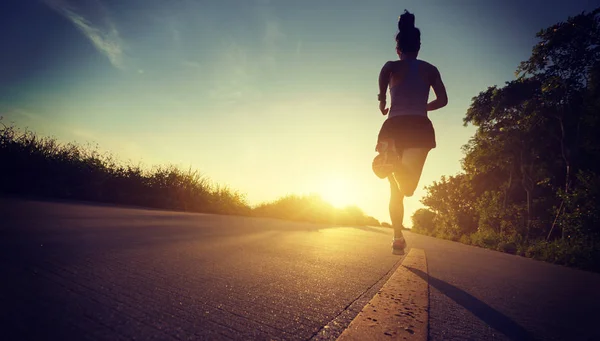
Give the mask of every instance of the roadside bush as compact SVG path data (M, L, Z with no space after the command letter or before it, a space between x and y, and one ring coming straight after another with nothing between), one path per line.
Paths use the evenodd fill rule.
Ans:
M487 229L482 229L470 235L471 244L474 245L486 248L497 249L498 245L502 240L502 235L491 230Z
M337 208L323 200L319 195L312 194L303 196L295 195L289 195L271 202L262 203L253 209L253 215L258 216L316 223L324 223L340 225L380 226L380 223L375 218L365 215L361 209L355 206L348 206L344 208Z
M503 252L513 254L517 254L518 250L518 248L517 244L513 242L509 242L501 241L498 245L497 250Z
M416 211L411 218L412 220L412 231L423 234L431 235L435 229L436 214L430 210L421 208Z
M471 238L467 235L462 235L459 240L459 242L464 244L469 245L471 244Z
M13 126L0 124L0 159L2 163L0 170L0 193L21 196L93 201L197 212L208 212L230 214L248 214L250 208L245 199L245 195L222 186L212 184L209 179L192 170L184 171L175 166L160 166L147 170L138 165L130 165L117 161L113 155L100 153L97 146L84 146L74 143L61 144L56 139L47 137L41 138L31 131L22 131Z
M600 270L600 245L587 243L583 240L574 239L572 240L537 241L527 247L525 256L540 260L563 265L577 267L588 270Z

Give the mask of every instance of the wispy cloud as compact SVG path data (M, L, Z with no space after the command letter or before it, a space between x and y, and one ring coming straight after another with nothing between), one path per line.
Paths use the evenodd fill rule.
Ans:
M104 6L100 0L87 0L79 1L74 5L75 1L63 0L43 0L47 5L71 21L93 44L99 51L107 57L113 66L122 69L124 68L124 62L123 43L115 24L107 14Z
M20 120L20 118L25 118L31 121L41 121L46 119L42 116L36 113L26 110L19 108L9 108L4 110L4 111L6 118Z
M230 42L224 49L215 68L214 78L216 82L215 86L209 94L211 98L225 102L230 104L240 99L247 94L255 91L252 86L252 67L248 61L248 50L236 42Z
M265 22L265 27L262 39L264 45L263 52L263 56L262 56L268 67L272 67L276 65L277 61L276 55L280 45L284 40L286 36L282 30L278 19L273 16L269 16L269 18Z
M170 40L168 43L176 50L180 50L185 47L185 37L183 30L182 23L181 14L169 13L165 13L161 12L160 14L156 16L153 20L157 22L161 26L163 26L167 33Z
M263 40L267 48L271 49L277 47L278 44L284 40L286 36L281 27L279 21L274 18L272 18L265 22L265 29L264 33Z
M213 99L229 103L244 99L256 100L262 96L260 86L262 78L275 70L278 63L278 54L286 40L287 36L282 26L281 21L274 13L269 0L258 0L257 14L263 24L261 30L254 32L262 46L260 49L248 48L244 42L232 37L229 43L221 49L221 53L215 66L216 72L215 77L216 83L210 94Z

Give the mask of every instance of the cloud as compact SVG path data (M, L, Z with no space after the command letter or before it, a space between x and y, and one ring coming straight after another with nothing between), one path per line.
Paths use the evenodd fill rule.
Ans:
M256 43L250 43L246 40L242 40L234 36L229 36L216 50L220 52L212 65L214 85L209 94L211 98L222 103L232 104L242 100L256 101L263 97L261 86L265 79L276 76L279 71L280 53L285 46L288 36L283 28L282 21L275 13L268 0L259 0L255 12L261 28L250 33L254 35L254 40L260 47L256 48Z
M92 42L96 49L107 57L113 66L122 69L124 68L124 63L123 42L115 24L106 13L106 9L99 0L85 0L77 2L77 5L72 4L76 1L62 0L43 0L47 5L68 19Z
M36 113L26 110L19 108L8 108L8 110L6 110L6 116L10 118L23 117L32 121L41 121L46 119L42 116Z
M281 21L273 12L269 5L259 11L264 23L264 29L262 35L262 41L263 45L262 54L263 52L262 58L266 63L266 67L274 67L277 63L277 55L281 48L283 43L285 43L287 36L282 28Z
M208 93L211 98L231 104L241 99L246 95L252 93L256 93L252 86L253 80L254 67L249 62L248 50L234 41L230 41L227 45L223 47L222 52L214 69L215 87Z
M280 20L275 14L269 0L258 0L256 15L261 23L260 29L254 32L261 48L249 47L249 43L232 37L219 48L220 53L214 66L215 73L214 77L215 81L213 89L208 93L212 99L228 104L233 104L243 100L257 101L263 96L261 86L264 78L273 77L273 73L278 71L279 54L288 37L283 28Z
M274 19L271 19L265 22L265 30L263 40L267 48L271 49L276 47L281 41L283 41L286 36L282 30L280 26L279 21Z
M179 16L172 14L171 15L161 12L161 14L154 18L154 20L164 26L170 40L169 43L171 43L174 49L181 50L185 45L185 35L182 31L183 28L181 20Z

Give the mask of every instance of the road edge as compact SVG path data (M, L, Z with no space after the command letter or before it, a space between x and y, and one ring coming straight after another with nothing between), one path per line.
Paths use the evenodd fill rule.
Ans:
M418 271L428 274L425 252L421 249L411 249L402 263L388 280L341 334L337 340L341 341L358 340L419 340L424 341L428 340L429 308L429 287L428 280L423 279L414 272Z

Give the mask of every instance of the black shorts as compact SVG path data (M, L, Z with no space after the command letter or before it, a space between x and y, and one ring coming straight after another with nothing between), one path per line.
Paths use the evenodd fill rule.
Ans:
M385 139L394 139L396 150L402 150L408 148L427 148L432 149L436 147L435 133L432 123L428 117L424 116L407 115L405 116L396 116L389 118L383 123L378 136L378 142Z

